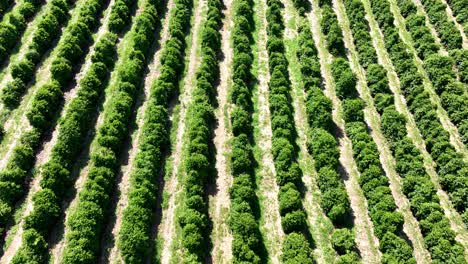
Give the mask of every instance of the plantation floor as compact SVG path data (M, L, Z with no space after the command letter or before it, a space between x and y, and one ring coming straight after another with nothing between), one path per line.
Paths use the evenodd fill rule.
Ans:
M212 240L213 248L211 253L212 263L232 263L232 242L233 238L228 222L229 218L230 202L229 190L232 184L232 176L230 171L229 162L230 149L229 142L232 137L229 121L231 108L228 103L229 89L232 85L231 80L231 66L233 58L233 54L231 36L231 31L233 24L231 15L233 11L233 2L230 0L224 1L225 8L223 13L224 15L223 26L221 30L221 38L222 60L220 63L220 74L219 83L217 87L217 97L218 107L215 112L216 120L216 127L214 130L214 143L216 151L216 168L217 176L215 185L209 193L209 211L213 225L212 236Z
M341 116L341 108L340 103L334 91L334 82L331 73L330 65L332 60L332 56L327 50L324 37L320 29L320 20L321 14L317 1L312 1L312 12L308 15L317 49L320 60L322 75L325 81L325 95L331 99L333 103L333 120L338 127L337 135L339 139L340 159L342 166L342 173L354 215L356 243L364 263L379 263L381 258L381 253L379 250L379 243L373 231L373 224L368 214L368 206L362 190L358 184L359 173L353 158L351 142L349 138L344 133L344 122Z
M396 165L388 144L382 133L380 116L377 112L367 84L365 70L359 63L359 58L354 45L354 40L351 31L343 2L340 0L335 0L334 5L337 16L343 29L344 41L348 51L348 58L352 69L358 77L358 82L357 87L361 98L363 98L367 106L364 110L366 122L369 125L372 137L377 145L380 155L380 159L382 166L389 181L391 191L399 212L403 215L404 219L403 229L409 239L412 243L414 249L414 253L417 263L427 263L431 262L430 256L425 245L418 222L412 214L409 201L402 192L402 181L395 168Z
M445 214L449 220L451 228L457 234L456 238L465 248L465 254L466 256L468 251L467 236L467 232L461 217L452 206L447 194L441 188L437 174L435 170L435 165L430 155L426 149L425 143L417 127L413 116L409 111L404 97L401 92L399 79L394 68L393 64L385 47L383 39L383 35L374 17L370 7L370 2L363 0L363 2L366 12L366 18L370 25L373 44L376 50L379 62L387 71L390 87L394 95L396 110L404 115L407 120L407 127L408 135L423 156L425 168L437 190L437 194Z
M170 159L172 169L164 187L164 191L167 196L167 205L163 207L161 222L159 226L158 238L161 242L160 259L162 264L177 262L175 254L179 257L182 252L174 252L179 246L180 241L175 240L177 223L176 218L177 207L181 204L181 197L183 189L182 183L180 182L183 178L183 165L181 162L183 157L185 124L187 116L187 108L191 101L191 94L195 84L195 72L199 65L200 35L201 25L205 18L204 10L206 10L206 1L202 1L195 2L191 33L190 48L187 54L188 58L188 62L187 71L182 84L183 88L179 98L180 102L180 110L176 127L176 137Z
M289 62L289 73L293 89L291 93L294 107L294 118L296 130L298 134L297 143L300 149L299 156L299 164L303 173L302 179L304 183L304 197L303 204L308 216L309 225L309 229L316 245L315 254L318 263L332 263L336 261L337 255L331 244L331 237L334 230L333 225L323 211L320 204L321 200L321 193L316 183L317 173L315 169L313 159L307 149L307 144L310 140L308 134L310 130L306 116L305 103L305 94L302 83L299 62L296 56L299 48L297 28L299 23L303 22L307 24L307 21L301 21L290 0L284 1L285 9L285 23L286 51Z
M266 0L255 0L254 14L258 14L255 19L256 33L254 37L256 41L256 50L254 49L255 56L256 61L255 65L256 69L255 75L258 82L254 90L254 106L255 110L254 119L254 140L256 144L255 153L257 163L259 164L257 172L257 197L259 197L261 214L260 225L260 230L263 236L268 256L269 263L275 264L280 263L281 251L284 234L281 223L279 211L278 196L279 188L276 182L276 171L271 150L272 148L272 134L269 104L268 99L269 90L268 85L270 78L268 67L268 56L266 48L267 40L267 35L266 28L267 24L266 15Z

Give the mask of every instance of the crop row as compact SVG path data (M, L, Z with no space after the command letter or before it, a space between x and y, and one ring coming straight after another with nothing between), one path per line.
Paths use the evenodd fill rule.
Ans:
M299 50L297 56L299 60L303 85L306 95L306 108L307 120L311 130L306 132L310 135L310 142L308 142L308 149L314 160L315 169L318 173L317 183L322 195L321 200L321 207L332 222L336 228L332 236L332 242L334 248L340 256L340 263L357 263L359 259L354 239L352 215L349 198L339 172L339 152L337 139L333 136L332 103L330 99L326 97L321 89L322 85L320 64L315 45L309 26L305 23L299 27Z
M456 72L454 72L455 62L451 57L437 54L439 47L436 43L434 38L431 34L430 30L425 24L425 17L417 14L417 6L409 0L398 0L399 6L404 10L403 15L405 17L407 30L411 33L414 44L420 58L424 60L424 67L428 74L429 78L432 82L436 93L440 96L442 106L444 107L453 123L457 124L463 143L468 143L468 120L465 119L468 113L468 109L464 103L468 100L464 92L466 89L462 83L457 80Z
M108 32L96 44L91 59L91 66L79 83L79 89L76 97L71 101L66 113L61 120L56 144L52 149L50 159L42 168L42 178L40 184L42 189L33 195L33 211L25 219L23 243L14 258L15 263L22 263L30 256L37 258L46 258L47 254L43 249L48 236L61 214L61 202L65 197L67 191L71 185L71 172L78 156L84 147L82 143L92 125L99 100L106 86L110 71L113 67L116 52L117 32ZM91 4L85 6L89 7L94 9Z
M331 5L332 0L320 0L319 2L322 12L322 18L320 23L321 31L325 36L326 40L327 50L334 56L345 56L346 49L344 43L342 30L338 22L337 16L336 16Z
M403 186L403 191L406 196L410 200L411 210L420 223L425 243L431 253L433 260L440 260L449 259L453 260L457 263L463 259L463 250L460 245L455 242L453 232L449 226L448 220L439 204L439 200L436 193L436 189L424 168L421 154L412 142L407 136L406 125L406 120L403 115L397 112L392 100L382 100L377 98L393 98L387 77L387 72L380 64L371 64L367 69L366 77L368 86L375 102L380 102L379 106L377 110L381 116L381 126L385 137L389 143L390 148L395 158L396 164L396 169L402 180ZM347 10L347 12L365 12L364 6L361 3L353 5L353 10ZM444 251L446 255L439 253Z
M27 0L17 5L6 17L5 21L0 23L0 62L3 62L13 50L17 43L21 37L27 26L27 22L35 15L42 3L42 0Z
M178 218L178 222L182 228L182 244L189 254L184 257L191 263L201 263L206 255L208 233L206 230L208 226L208 208L206 196L206 186L213 177L214 160L211 147L212 135L211 126L214 121L214 107L216 87L216 82L219 76L218 56L221 46L220 35L219 31L222 17L221 9L223 4L218 0L208 0L207 19L204 23L201 36L201 62L196 74L196 84L193 91L190 105L188 107L187 113L190 118L186 120L187 126L186 132L187 143L184 155L185 173L184 188L185 194L183 212Z
M365 106L364 100L360 99L356 88L357 82L357 78L351 69L348 61L343 57L339 57L334 59L331 65L331 69L335 84L335 91L342 104L342 116L345 123L345 131L352 143L353 155L356 162L357 168L360 173L359 183L364 192L370 210L369 214L374 224L374 231L380 242L380 249L383 254L383 262L414 263L415 261L412 255L412 248L402 235L403 217L400 213L396 211L397 207L389 186L389 182L382 168L379 158L379 153L377 146L369 132L364 119L364 114L363 110Z
M277 182L280 187L278 200L279 199L281 222L285 235L282 251L282 260L287 263L312 263L312 239L308 229L305 210L302 203L300 190L303 183L301 179L302 173L297 161L297 147L295 143L296 136L290 92L291 88L288 71L288 62L285 56L285 47L283 42L284 24L282 16L282 3L277 0L269 0L267 11L267 49L269 60L269 70L271 78L269 84L269 106L271 114L271 125L273 134L272 141L272 152L277 175Z
M394 26L389 4L386 0L372 1L371 7L384 34L385 45L389 53L399 77L401 88L408 104L408 109L412 112L418 127L426 143L426 148L433 158L437 165L437 169L442 187L448 192L452 202L457 211L461 213L465 223L468 224L468 211L466 211L468 198L467 174L467 166L460 154L456 152L450 142L450 138L447 132L443 128L436 113L435 108L430 99L428 93L424 90L422 77L415 64L412 56L407 50L406 46L402 41L398 34L397 30Z
M155 28L158 19L157 8L161 3L157 1L149 0L142 3L141 10L136 16L132 27L128 34L128 49L124 54L120 54L120 61L115 73L115 78L107 89L111 95L104 107L103 114L103 123L99 128L93 142L94 146L90 153L91 158L89 162L88 175L83 187L79 194L78 201L75 209L70 214L66 226L68 230L66 237L66 243L62 263L95 263L97 258L100 245L99 241L103 231L105 222L109 213L110 197L114 189L115 181L118 168L118 159L122 149L123 142L127 138L129 125L136 96L141 86L141 82L151 44L153 40Z
M405 19L406 27L407 31L411 34L414 45L419 57L424 60L428 58L432 55L436 55L440 48L432 35L430 30L425 23L425 17L417 12L417 7L411 0L398 0L397 3L401 13ZM464 49L449 49L449 56L455 60L450 63L455 65L455 71L458 75L462 83L468 84L468 51ZM434 84L442 82L446 86L448 81L443 81L445 78L441 75L433 80ZM449 114L452 112L449 105L445 104L448 109ZM453 80L452 75L454 74L449 74L448 77ZM436 88L436 92L441 93ZM455 117L455 124L457 121ZM457 88L453 89L457 91ZM435 77L430 75L430 77Z
M358 170L361 174L359 182L367 199L370 210L370 216L374 224L374 230L376 235L380 241L380 249L383 254L383 262L414 263L414 259L412 255L412 249L408 242L402 237L403 217L400 213L396 211L397 207L389 186L389 182L382 169L379 158L379 151L368 130L365 122L363 113L364 103L358 96L356 88L356 77L352 72L347 61L341 58L337 58L332 65L332 73L335 79L337 94L342 101L343 109L343 118L345 122L345 130L352 142L353 150L353 155L356 161Z
M12 78L4 87L0 96L0 100L9 108L13 108L18 105L23 94L27 90L28 84L34 78L36 67L48 50L54 46L55 40L59 38L62 33L61 27L66 23L69 18L68 12L72 5L71 1L63 0L52 0L47 11L38 23L36 29L33 34L31 44L29 42L23 57L18 61L11 65L11 74ZM14 47L18 43L13 31L9 33L13 34L6 39L11 43L4 43L9 47Z
M23 186L28 173L34 164L34 154L41 143L41 139L47 130L53 126L56 114L60 107L64 89L66 88L66 81L61 79L68 74L68 76L72 76L72 65L78 63L90 41L91 34L87 24L79 23L67 26L66 32L60 43L57 47L57 55L53 60L51 69L52 79L40 87L32 100L32 107L26 111L26 115L32 127L30 131L26 132L21 136L19 144L14 147L12 156L9 160L5 170L0 173L0 189L5 195L0 197L2 212L0 213L1 223L7 223L12 215L14 205L26 192L26 188ZM93 0L89 0L80 7L82 12L78 13L79 18L97 19L102 6L99 2L92 5ZM83 11L88 7L84 4L89 4L94 13L88 14ZM71 47L75 48L76 54L69 52ZM66 68L68 72L59 71Z
M456 19L462 26L464 30L465 34L467 34L468 32L468 6L464 0L448 0L446 1L452 10Z
M418 13L417 6L410 0L398 0L397 3L399 7L401 15L404 17L407 31L410 33L416 50L419 57L423 60L431 55L436 54L440 48L430 30L426 25L426 19L424 15Z
M118 235L118 246L125 263L143 263L151 249L151 226L154 216L157 194L157 181L162 169L164 156L169 144L169 133L168 129L169 115L168 107L173 98L177 94L179 82L184 66L185 35L190 24L192 1L188 0L176 0L173 14L169 22L169 38L164 44L160 61L160 75L151 85L150 96L147 102L148 106L145 113L138 149L130 177L130 184L128 194L128 205L123 211L121 228Z
M344 3L346 10L347 15L351 23L351 29L352 33L355 37L354 39L354 43L359 54L359 60L360 64L366 69L369 65L377 63L377 55L375 50L372 45L372 38L370 34L370 29L368 24L366 23L365 12L362 7L362 3L358 0L345 0Z
M463 44L463 40L460 32L453 21L449 20L448 16L446 12L446 4L439 0L421 0L424 6L429 18L431 22L435 27L439 34L442 43L446 46L448 50L461 49Z
M233 136L232 141L231 170L233 177L233 183L230 189L231 209L229 222L233 236L232 246L234 263L261 263L261 254L262 240L256 215L258 207L258 198L255 193L255 169L252 139L253 135L252 118L253 104L252 99L252 83L253 77L251 73L253 61L253 56L250 44L252 39L253 23L253 2L249 0L238 0L233 3L234 7L234 26L232 32L233 49L232 82L229 100L233 107L231 113L231 120Z

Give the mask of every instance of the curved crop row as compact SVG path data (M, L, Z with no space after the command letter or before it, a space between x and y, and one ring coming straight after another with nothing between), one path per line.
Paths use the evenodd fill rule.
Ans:
M332 237L333 247L341 257L339 263L355 263L359 262L359 258L354 239L352 215L349 198L347 193L339 171L339 154L338 143L333 134L332 103L330 99L326 97L321 89L321 78L320 63L310 29L306 24L299 27L299 51L297 55L300 63L301 73L303 81L303 88L306 93L306 105L307 121L310 126L309 134L311 139L308 143L308 150L314 159L314 163L318 176L317 183L322 195L321 202L321 207L336 228Z
M127 206L123 211L121 228L118 235L118 246L125 263L143 263L150 251L151 239L151 225L155 210L157 193L157 176L162 169L164 156L164 152L169 144L169 133L168 129L169 115L168 110L169 104L177 93L178 83L184 67L185 33L190 24L192 2L188 0L176 0L174 13L171 18L169 25L170 37L165 43L161 54L160 73L157 80L152 83L148 105L144 119L140 141L131 174Z
M117 32L108 32L96 43L95 50L91 58L91 66L79 83L79 89L76 97L71 101L66 113L61 119L57 141L52 149L50 159L42 168L42 178L40 184L42 189L33 195L33 211L25 218L23 242L21 247L14 257L13 262L22 263L33 255L36 261L47 258L47 252L43 250L49 234L61 215L61 201L65 198L65 194L71 185L71 172L78 156L84 147L82 143L92 125L92 117L97 109L99 99L107 84L107 80L113 67L116 53Z
M438 33L442 43L446 46L448 50L457 49L462 48L463 40L460 32L453 21L449 20L446 11L446 4L445 4L439 0L421 0L424 6L429 18L431 22L435 27Z
M25 193L27 189L23 186L27 175L34 164L34 154L37 150L46 131L50 129L54 124L55 116L60 108L64 90L73 74L73 65L77 64L80 60L91 41L91 26L94 26L97 22L91 23L97 21L102 7L100 1L92 0L88 0L80 6L79 18L89 20L90 24L85 24L81 22L68 26L62 39L57 48L57 55L52 62L51 73L51 80L39 88L32 100L32 107L28 109L26 114L32 129L21 136L20 143L14 147L13 153L5 169L0 173L0 189L3 194L0 198L0 223L7 224L12 215L14 205Z
M376 103L377 110L381 116L381 126L385 137L388 141L396 162L396 169L402 180L403 186L403 193L409 198L412 212L420 223L425 243L431 253L433 260L451 260L457 263L463 263L463 248L454 241L455 236L449 225L448 220L445 216L436 193L436 189L429 176L425 171L421 154L407 136L406 125L406 119L394 109L393 95L390 89L386 70L380 64L371 64L367 69L366 77L368 86L372 97ZM364 4L360 3L352 4L353 10L345 10L348 12L359 12L365 14ZM345 2L358 2L357 0L345 0ZM363 54L357 54L365 56L368 54ZM353 22L350 27L354 27ZM445 252L443 255L439 252ZM381 98L389 98L384 100Z
M38 23L37 28L33 34L32 41L28 46L23 57L18 61L11 65L11 72L12 80L7 82L0 95L0 100L9 108L14 108L19 104L21 97L28 87L28 83L33 79L35 69L49 49L53 48L54 42L62 33L61 27L66 23L69 18L68 12L72 5L71 1L65 0L51 0L50 7ZM11 35L8 39L14 40L15 36ZM17 41L15 41L7 45L15 45Z
M399 213L390 189L388 180L381 167L378 149L369 132L366 124L364 120L364 102L358 96L356 85L357 80L349 65L348 61L342 58L336 58L332 64L332 74L335 80L337 96L342 99L343 111L343 118L345 122L345 130L352 142L353 150L353 155L356 161L357 167L361 174L359 181L369 205L370 211L370 216L374 224L375 232L380 241L380 249L383 254L383 262L415 263L412 253L412 248L402 236L403 216Z
M136 98L141 85L142 76L144 72L148 54L154 35L155 28L158 19L157 12L160 2L156 0L147 0L142 3L142 12L135 17L135 21L129 34L128 52L121 55L121 64L116 68L115 81L107 89L111 90L112 95L104 107L103 122L99 128L94 140L95 148L91 150L88 173L88 177L85 182L83 188L80 192L75 210L71 212L66 224L69 231L66 237L66 243L62 263L96 263L100 245L99 241L103 231L105 220L109 212L110 196L114 188L115 180L118 168L118 158L122 149L122 145L128 134L128 125Z
M297 147L295 143L296 133L293 120L293 111L290 94L291 86L288 71L288 62L285 56L285 49L283 41L284 23L282 16L282 3L277 0L268 0L267 19L267 50L269 58L269 71L271 75L269 85L269 100L271 116L272 138L272 152L277 175L277 182L280 187L278 200L280 207L281 223L285 234L282 250L282 261L288 263L313 263L312 250L313 243L309 232L304 208L302 203L300 190L303 183L301 179L302 174L297 161Z
M412 249L406 240L402 237L403 217L400 213L396 211L397 207L389 186L389 182L381 166L379 158L379 152L376 144L373 140L367 129L367 125L364 120L364 101L358 97L358 93L356 88L357 82L357 78L351 69L348 61L343 56L334 59L331 65L331 70L334 80L336 93L342 104L342 117L345 123L345 131L347 135L351 140L353 149L353 155L360 173L359 183L367 200L370 211L369 214L374 226L374 231L377 237L380 241L380 249L383 254L383 262L394 261L400 263L415 263L415 259L412 255ZM353 19L363 15L356 12L352 17ZM331 6L331 1L324 4ZM364 25L360 25L361 29L368 26ZM361 43L367 40L362 38Z
M446 0L448 4L453 12L457 21L462 25L465 33L466 35L468 32L468 6L465 0Z
M429 78L433 84L436 93L440 96L442 105L447 112L451 120L458 128L464 143L468 143L468 121L466 117L468 114L468 109L465 104L468 100L468 98L465 93L466 89L461 82L457 80L456 74L454 71L455 62L451 57L439 55L437 53L440 47L436 43L434 38L431 33L429 28L425 24L425 16L417 14L417 8L415 4L409 0L397 0L398 4L402 10L402 14L405 18L406 28L410 33L415 44L414 45L420 58L424 60L424 67L428 74ZM465 58L459 58L462 60Z
M231 120L233 136L231 146L232 150L231 163L231 169L233 177L233 183L230 189L231 207L229 223L233 234L232 250L235 263L247 262L252 263L261 263L262 256L261 254L262 240L255 212L258 205L258 198L255 193L255 179L253 145L252 139L253 135L252 118L253 106L251 84L253 78L250 73L253 62L252 50L250 44L252 38L253 22L252 0L238 0L233 3L235 7L234 14L234 26L232 32L232 38L234 51L233 56L232 77L233 83L230 93L230 101L233 106L231 114Z
M221 14L222 3L218 0L208 0L208 7L207 18L202 29L201 52L201 62L196 75L196 85L193 90L192 101L187 110L188 115L186 135L187 143L184 160L186 177L184 183L185 194L183 212L178 218L178 222L182 228L182 245L188 252L187 263L201 263L206 254L206 247L208 235L206 230L208 226L208 208L205 193L207 183L213 176L211 171L214 164L210 147L212 138L211 127L214 121L213 108L215 88L216 82L219 76L218 60L217 56L220 51L221 46L219 29L221 24Z
M381 125L383 133L388 141L391 149L396 161L396 169L402 179L404 194L410 199L411 210L420 223L421 229L425 243L429 250L434 261L436 260L457 263L464 263L463 252L463 247L455 241L455 235L451 229L448 220L445 216L436 193L436 189L429 176L425 171L421 154L416 148L407 136L406 127L406 120L403 115L397 112L391 103L386 108L381 111L382 121ZM369 68L367 75L368 83L374 97L381 93L392 95L388 86L388 82L385 69L379 65L374 65Z
M25 0L14 8L6 17L6 21L0 22L0 62L3 62L13 50L14 47L16 46L27 26L27 22L36 14L40 7L43 2L42 0Z
M384 34L385 45L389 53L394 65L400 81L402 91L405 96L410 111L414 116L417 125L426 143L426 147L437 165L436 169L443 189L448 192L455 209L461 213L466 225L468 225L468 197L467 164L463 160L461 154L457 153L451 144L449 135L443 128L439 120L433 105L428 94L424 90L422 77L415 64L412 56L407 50L406 46L403 42L394 26L393 18L391 14L389 3L385 0L376 0L371 2L371 7Z

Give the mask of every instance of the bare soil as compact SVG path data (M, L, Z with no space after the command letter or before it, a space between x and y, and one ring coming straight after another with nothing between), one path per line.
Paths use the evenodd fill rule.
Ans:
M232 177L228 162L228 157L230 150L228 143L232 136L231 132L229 131L226 123L229 119L225 114L229 115L230 110L230 106L228 102L228 90L231 84L230 80L231 76L231 66L233 55L233 51L231 45L231 30L233 23L231 16L232 1L228 0L223 2L226 8L223 13L225 18L223 22L223 27L221 31L221 42L223 58L220 64L220 77L219 84L217 88L217 95L218 107L216 111L217 126L214 131L214 143L216 151L216 163L215 165L217 173L216 185L214 193L209 197L210 211L213 224L212 242L213 246L211 255L213 263L232 263L232 243L233 237L228 222L228 215L230 207L230 201L229 190L232 184Z
M163 190L169 195L168 206L162 210L162 216L161 223L159 227L159 236L162 242L161 261L162 264L169 264L172 256L172 246L176 228L175 214L178 204L176 204L176 198L183 190L178 178L182 157L183 157L185 124L187 112L187 108L191 101L191 94L195 84L195 72L199 63L198 49L200 48L200 35L201 23L205 15L202 14L207 1L198 1L194 14L193 19L191 47L189 53L189 58L188 71L184 79L184 85L183 92L180 96L180 104L181 108L179 121L177 125L176 140L170 159L172 160L173 168L171 176Z
M279 213L279 207L278 198L279 188L276 182L276 171L271 150L272 150L272 132L270 120L270 113L268 97L269 91L268 85L270 78L268 67L268 56L266 48L267 35L266 30L267 23L266 16L266 0L255 1L255 7L254 11L257 15L258 22L258 37L257 41L258 53L258 72L257 76L258 82L258 90L256 95L257 101L253 103L257 104L258 118L258 122L257 126L259 129L256 141L261 153L259 163L260 169L259 173L260 179L258 186L258 191L260 199L262 219L261 228L265 237L266 242L266 246L271 263L275 264L280 263L280 258L282 250L282 243L284 236Z

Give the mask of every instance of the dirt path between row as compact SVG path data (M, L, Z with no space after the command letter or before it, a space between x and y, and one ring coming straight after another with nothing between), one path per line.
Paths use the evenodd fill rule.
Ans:
M366 74L364 69L359 63L359 58L357 53L349 23L343 3L338 0L334 1L335 12L341 25L343 32L345 45L348 50L348 57L351 68L358 78L357 89L361 97L366 103L366 107L364 110L366 122L371 129L371 135L379 151L380 162L388 178L391 191L399 212L402 213L404 220L403 230L407 235L413 246L415 258L418 263L431 263L430 255L426 248L422 234L418 222L412 213L409 201L402 191L402 181L395 168L396 164L387 142L382 133L380 116L376 109L367 84Z
M161 259L161 264L169 264L172 256L172 244L176 235L175 231L177 222L175 220L176 209L179 204L176 204L176 199L183 191L183 187L179 180L179 174L183 171L181 167L181 163L183 155L184 143L185 122L187 113L187 108L191 101L192 90L196 84L195 76L196 70L200 62L199 49L200 51L200 36L201 24L206 14L204 14L206 4L205 0L196 1L194 8L193 21L191 29L191 41L189 55L188 69L183 81L183 91L179 98L180 102L180 113L177 128L175 145L173 148L170 159L172 162L172 171L169 179L164 187L164 192L168 194L168 206L162 210L162 216L159 228L158 236L162 242Z
M409 138L422 154L425 168L437 190L437 194L445 214L449 220L451 228L456 234L456 239L465 247L465 255L468 255L468 237L466 227L465 227L460 215L454 209L447 195L441 188L435 168L435 164L426 149L425 143L417 127L413 116L409 111L404 97L401 92L399 80L389 55L385 47L383 35L374 17L373 17L369 2L363 0L363 3L366 10L366 18L369 22L373 44L377 53L379 63L386 69L390 87L394 95L396 110L405 116L407 120L407 129Z
M25 203L25 209L22 215L20 223L18 224L18 228L14 234L6 234L9 241L11 239L11 242L0 260L0 263L9 263L21 245L22 240L24 219L34 210L32 199L35 193L37 193L40 189L40 182L42 179L42 174L38 173L31 181L29 191ZM43 143L42 150L37 154L36 159L35 170L40 171L41 168L49 159L52 149L56 142L60 131L58 127L56 127L51 134L50 139ZM86 66L87 62L91 60L91 56L87 56L86 62L82 66L76 77L76 83L79 83L84 74L84 72L88 70L89 66ZM65 96L65 101L64 106L59 116L61 116L65 113L68 106L71 101L72 96ZM75 94L79 88L79 86L75 85L64 94ZM111 1L106 12L109 11L115 0L111 0ZM90 49L90 53L93 53L95 42ZM12 239L8 237L9 235L13 235ZM104 22L103 18L100 22Z
M159 76L160 70L160 59L162 48L169 37L169 17L175 5L173 0L169 0L167 4L166 11L162 25L161 37L158 42L158 48L153 57L151 63L148 67L149 71L145 77L144 88L141 95L138 99L136 105L140 105L137 111L136 118L136 129L127 153L124 154L124 160L127 160L126 164L121 167L120 172L117 178L120 180L117 185L118 190L115 194L116 206L113 218L116 220L109 226L105 236L107 239L104 244L101 256L100 263L124 263L119 251L117 243L118 239L118 235L122 222L123 211L128 205L128 192L130 185L130 179L135 158L139 150L139 143L141 138L142 128L144 124L146 110L148 106L148 99L151 93L151 87L153 82Z
M296 141L300 149L298 162L303 173L302 179L305 187L304 194L303 205L308 217L309 229L316 245L314 252L317 263L335 263L337 255L331 244L331 239L334 229L333 223L327 217L321 207L321 193L316 183L317 173L314 166L313 158L309 153L307 149L307 143L309 142L308 133L310 130L306 115L305 104L306 96L302 86L299 61L296 56L298 49L298 43L297 23L300 23L300 18L290 0L283 0L285 13L284 11L286 53L289 63L289 73L291 84L293 88L291 94L293 100L294 112L294 121L298 137Z
M278 196L279 188L276 182L276 170L274 164L272 153L272 133L270 117L269 101L268 100L270 75L268 69L268 54L266 49L267 39L266 0L256 0L254 7L254 13L257 14L256 21L257 34L256 38L257 54L256 53L258 68L257 76L258 82L257 91L254 92L254 102L256 110L254 116L256 130L255 131L255 141L260 153L258 160L260 170L256 173L259 180L257 192L259 198L261 210L261 218L260 229L266 241L265 243L269 259L272 264L279 264L282 250L282 242L284 237L279 210Z
M324 37L320 29L320 9L316 1L312 1L312 13L308 15L311 24L311 28L320 60L322 75L325 81L325 95L331 99L333 103L333 120L337 125L340 131L336 134L343 134L338 138L340 153L340 162L344 168L342 172L346 189L350 199L350 204L354 213L354 217L356 244L359 250L364 263L380 263L382 255L379 249L379 242L373 231L373 224L368 214L367 200L365 199L364 194L358 182L360 176L355 162L353 157L351 140L344 134L344 121L341 117L341 108L340 103L334 91L334 82L331 73L331 67L332 57L326 48Z
M417 53L414 47L410 33L406 30L404 18L401 15L396 8L396 5L391 5L391 10L394 17L395 25L403 42L408 46L410 54L413 54L414 61L417 67L419 72L423 76L423 80L425 91L427 91L433 104L435 104L436 108L436 112L443 127L450 135L450 140L451 144L455 147L456 151L460 153L464 156L465 161L468 161L468 151L466 147L463 143L459 134L458 129L451 121L446 111L442 106L440 97L436 94L433 86L423 66L423 62L417 55Z
M231 66L233 58L233 54L231 38L231 31L233 24L231 15L232 9L232 0L224 0L225 8L223 12L224 16L223 27L221 31L221 46L223 58L220 64L220 81L217 90L217 95L218 107L215 113L217 122L217 126L214 131L214 143L216 150L216 162L215 167L217 172L217 176L214 194L209 197L209 210L213 224L212 239L213 248L211 255L213 263L232 263L232 245L233 237L228 223L230 206L230 199L229 190L232 184L232 176L228 161L228 156L231 151L229 144L232 134L229 128L229 120L230 106L228 102L228 91L231 86L231 80L232 75Z

